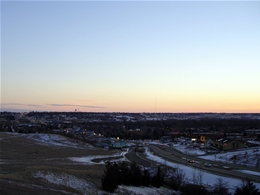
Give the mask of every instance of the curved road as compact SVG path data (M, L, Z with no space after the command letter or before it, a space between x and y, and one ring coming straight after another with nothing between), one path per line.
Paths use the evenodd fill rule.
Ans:
M225 164L225 163L201 159L193 156L188 155L181 153L178 151L171 148L168 148L164 149L157 145L149 145L149 147L150 151L154 152L154 154L163 158L171 162L188 165L189 166L201 169L214 174L222 176L232 177L238 179L250 179L250 180L255 182L260 183L260 176L248 174L236 171L237 170L247 170L251 171L258 172L260 173L260 170L256 170L256 168L245 167L240 165ZM216 166L209 167L205 167L204 164L206 162L216 165ZM191 159L195 161L194 163L189 163L188 164L187 159Z

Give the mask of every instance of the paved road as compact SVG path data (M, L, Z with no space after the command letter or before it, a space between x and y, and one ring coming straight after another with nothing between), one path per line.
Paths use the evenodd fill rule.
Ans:
M125 155L127 159L129 159L131 162L135 161L136 163L145 167L150 167L152 165L152 161L149 160L141 157L136 153L132 151L129 152Z
M236 171L237 170L248 170L260 173L260 171L255 168L250 168L238 165L234 165L226 164L219 162L211 161L198 158L197 158L193 156L183 154L178 151L171 148L162 149L160 146L156 145L149 145L149 149L156 155L161 157L171 162L183 164L193 167L198 168L217 175L243 179L249 178L251 180L255 182L260 183L260 176L253 175L240 172ZM204 162L208 162L212 164L214 164L219 167L207 167L203 166ZM189 163L188 164L187 159L192 159L196 162L192 163Z

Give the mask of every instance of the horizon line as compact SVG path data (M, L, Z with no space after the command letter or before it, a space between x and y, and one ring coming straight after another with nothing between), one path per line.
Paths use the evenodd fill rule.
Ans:
M260 114L260 112L218 112L208 111L192 112L194 111L186 112L145 112L147 111L139 112L135 112L111 111L112 112L106 111L77 111L79 110L75 111L35 111L23 110L17 111L19 110L13 111L9 110L0 110L1 113L7 112L14 113L25 113L36 112L41 113L45 112L56 113L92 113L126 113L133 114L131 113L139 114L137 113L143 114L141 113L152 114Z

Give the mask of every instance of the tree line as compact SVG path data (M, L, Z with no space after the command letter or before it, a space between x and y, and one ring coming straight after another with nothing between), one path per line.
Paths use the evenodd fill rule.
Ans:
M134 162L130 163L122 162L119 163L107 161L105 168L104 173L101 179L102 187L103 190L113 193L118 187L118 185L137 186L144 186L148 187L152 186L158 188L164 185L165 186L177 191L182 195L247 195L260 195L259 189L255 186L253 182L249 180L242 181L241 185L235 187L233 194L230 192L228 182L224 181L222 178L218 178L212 189L208 189L202 184L203 174L202 172L196 173L194 172L193 176L192 183L189 183L183 170L178 168L174 169L174 172L170 174L166 174L167 170L163 172L162 167L158 166L156 171L147 168L143 168Z

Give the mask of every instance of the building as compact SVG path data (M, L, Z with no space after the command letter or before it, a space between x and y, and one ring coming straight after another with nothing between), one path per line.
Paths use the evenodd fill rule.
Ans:
M221 139L216 140L214 146L218 148L218 149L225 150L234 150L241 149L245 148L245 143L241 142L243 141L235 140L231 140L223 138Z
M111 147L109 148L121 148L126 147L126 142L122 141L113 141L115 142L111 142L109 146Z

